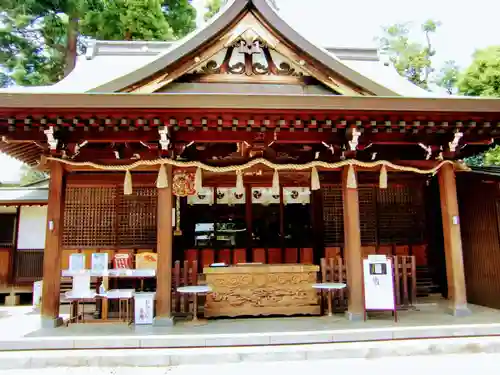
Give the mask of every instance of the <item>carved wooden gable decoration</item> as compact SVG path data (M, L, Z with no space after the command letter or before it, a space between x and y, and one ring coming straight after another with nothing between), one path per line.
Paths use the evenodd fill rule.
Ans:
M277 42L265 29L260 33L250 24L241 34L229 40L224 48L216 54L205 64L197 66L188 73L194 76L199 76L198 80L202 82L228 82L235 81L259 83L267 82L278 83L301 83L304 77L310 76L307 71L301 68L300 63L296 64L292 60L277 52ZM254 24L258 21L252 16L248 16L246 20Z
M265 22L255 9L248 7L244 13L227 25L222 35L208 41L192 54L180 56L178 60L147 78L133 84L120 91L142 93L162 92L171 82L210 83L241 83L311 85L319 85L325 87L335 95L375 95L371 91L356 84L310 56L273 31L272 25Z

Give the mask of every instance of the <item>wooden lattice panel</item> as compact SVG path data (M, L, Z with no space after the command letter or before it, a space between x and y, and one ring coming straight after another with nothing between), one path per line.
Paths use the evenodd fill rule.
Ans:
M398 186L379 190L377 199L379 236L380 243L387 244L405 244L418 243L423 241L423 202L421 192L408 186Z
M118 241L120 247L156 246L156 225L157 203L157 188L142 187L140 188L135 188L132 195L121 195L118 213Z
M102 247L113 247L116 243L116 211L117 189L113 187L75 187L67 186L66 193L64 220L63 246L67 248Z
M340 186L324 186L322 189L323 208L324 246L335 246L342 245L344 241L343 224L344 219L343 216L343 206L342 191Z
M358 193L360 217L360 221L361 243L364 245L371 245L377 243L377 217L376 210L377 206L376 201L377 196L374 187L366 186L360 186L358 189Z

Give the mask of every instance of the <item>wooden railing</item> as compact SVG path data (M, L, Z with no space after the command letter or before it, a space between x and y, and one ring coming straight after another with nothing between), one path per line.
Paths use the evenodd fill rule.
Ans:
M197 274L198 265L197 261L186 261L183 262L175 261L172 274L172 311L174 314L185 315L190 312L190 305L193 298L191 294L181 294L176 291L177 287L191 285L198 285L198 272Z
M15 283L30 283L42 279L43 275L43 261L44 249L30 249L28 250L17 250L15 253Z
M415 256L393 256L394 272L394 283L397 308L407 308L416 305L416 263ZM346 269L345 260L339 256L332 258L321 258L321 282L335 282L346 283ZM335 294L333 308L338 311L345 311L347 308L348 293L342 290ZM361 285L355 287L362 287Z

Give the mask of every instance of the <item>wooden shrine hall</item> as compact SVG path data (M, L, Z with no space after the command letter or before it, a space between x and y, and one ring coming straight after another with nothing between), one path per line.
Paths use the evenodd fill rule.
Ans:
M0 92L0 150L50 174L41 315L46 326L58 324L62 270L68 269L69 254L107 252L111 259L118 254L154 254L155 280L145 280L146 287L156 292L155 320L160 324L169 324L181 304L175 291L181 280L209 280L213 262L233 265L255 263L269 266L263 273L288 265L294 270L285 283L327 281L336 265L342 264L335 278L347 284L344 309L350 319L361 319L364 311L362 258L373 253L395 257L397 272L411 273L412 285L396 283L404 298L417 293L418 269L428 269L449 301L450 313L461 316L468 313L456 175L469 170L460 160L488 148L500 134L500 100L436 97L406 81L378 59L376 49L321 48L306 40L280 18L276 10L265 0L234 0L206 26L181 41L160 43L93 41L71 74L53 86L4 90ZM225 316L241 315L231 311L253 301L255 296L242 297L223 306ZM287 313L270 307L261 315L317 314L320 308L304 308ZM295 289L281 299L283 304L294 302L302 292ZM246 282L244 271L230 282ZM207 304L206 316L218 316ZM230 298L221 293L206 300Z

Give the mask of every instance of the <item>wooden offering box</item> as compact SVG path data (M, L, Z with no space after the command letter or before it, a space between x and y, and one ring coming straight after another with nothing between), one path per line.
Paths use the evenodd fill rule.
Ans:
M292 315L301 314L320 315L320 308L318 294L311 286L316 283L319 266L313 265L281 264L279 265L240 265L216 268L204 267L204 273L208 284L212 287L213 293L208 294L206 299L205 312L205 317L224 317L271 315Z

